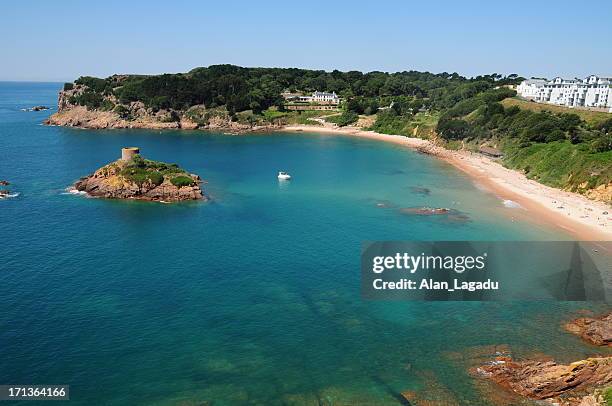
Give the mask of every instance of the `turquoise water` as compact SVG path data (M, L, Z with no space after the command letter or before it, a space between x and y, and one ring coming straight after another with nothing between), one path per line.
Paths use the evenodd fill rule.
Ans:
M18 109L40 104L54 105L60 84L0 83L0 179L7 179L19 197L0 201L0 384L71 384L71 404L145 405L323 404L327 405L400 404L399 393L411 389L431 398L453 399L460 405L487 405L479 389L481 385L465 372L473 354L492 353L490 345L507 344L518 354L545 353L568 361L594 353L594 349L560 330L561 321L588 305L563 303L403 303L364 302L360 298L359 246L363 240L520 240L572 238L561 231L529 223L518 209L505 208L499 198L478 188L465 175L446 164L395 145L340 136L301 134L237 136L198 132L130 130L92 131L38 125L51 112L23 112ZM211 201L170 205L99 200L66 194L64 189L77 179L119 156L121 146L137 145L147 158L178 163L203 177ZM452 207L461 215L450 218L404 214L400 209L419 206ZM278 183L275 173L284 169L295 177L290 183Z

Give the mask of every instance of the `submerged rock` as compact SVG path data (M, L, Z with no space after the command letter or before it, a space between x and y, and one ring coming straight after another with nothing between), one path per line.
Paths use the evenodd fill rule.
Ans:
M6 186L10 185L10 182L9 182L5 180L0 180L0 186Z
M421 207L414 207L410 208L403 208L399 209L400 213L407 215L432 216L440 217L440 218L449 223L458 224L465 223L470 221L470 217L466 214L460 211L455 209L443 208Z
M565 329L570 332L580 336L585 340L595 345L612 347L612 312L609 313L598 318L584 317L573 320L565 324Z
M429 189L425 187L413 186L409 188L413 193L418 194L423 196L427 196L431 193L430 189Z
M403 213L409 214L424 215L441 215L448 214L452 212L452 210L447 208L442 208L420 207L416 207L414 208L403 208L399 210Z
M77 191L85 192L90 196L114 199L131 199L168 202L203 199L204 196L200 187L201 180L198 175L190 174L174 164L170 164L143 159L140 155L138 148L125 148L122 152L122 158L99 169L91 175L82 178L73 185Z

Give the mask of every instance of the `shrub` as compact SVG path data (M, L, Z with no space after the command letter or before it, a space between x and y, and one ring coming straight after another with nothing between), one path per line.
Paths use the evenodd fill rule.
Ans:
M458 119L440 119L437 128L438 133L446 140L458 140L462 139L466 137L470 128L469 124L466 121Z
M345 111L339 115L330 117L327 118L326 121L334 123L341 127L349 125L356 122L358 120L359 116L355 113L351 111Z
M133 156L130 162L129 166L134 167L140 168L144 168L147 166L145 160L141 155L137 154Z
M114 103L107 99L104 99L101 104L99 108L103 111L110 111L114 109L115 105Z
M399 115L392 109L387 109L377 114L376 120L370 129L379 133L403 135L410 135L410 131L408 130L408 126L410 123L413 116L409 114L405 115Z
M117 104L113 110L113 111L119 115L122 119L126 119L126 120L131 118L130 111L126 106L119 104L118 106Z
M603 132L606 133L612 133L612 118L609 119L599 124L598 128Z
M607 134L600 137L593 141L592 145L591 143L591 148L593 152L603 152L612 151L612 134Z
M102 92L111 87L110 83L107 80L88 76L82 76L77 79L74 83L87 86L88 88L94 92Z
M607 388L606 388L603 393L604 401L606 402L606 406L612 406L612 386Z
M181 175L174 177L170 180L173 185L177 187L192 186L196 183L194 181L191 177L184 175Z
M90 90L86 90L81 94L76 96L72 96L69 100L71 103L81 105L87 107L88 110L93 110L99 108L102 104L104 100L103 96L101 94L94 92Z
M128 166L122 170L120 174L124 177L130 181L135 183L140 186L141 186L148 181L154 185L159 186L162 182L163 184L164 176L157 171L147 169L133 166Z

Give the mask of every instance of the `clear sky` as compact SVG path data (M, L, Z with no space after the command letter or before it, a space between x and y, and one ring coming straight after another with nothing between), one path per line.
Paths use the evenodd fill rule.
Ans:
M551 0L477 1L473 0L367 1L215 1L97 0L79 1L5 0L0 3L0 80L36 80L71 81L81 75L106 76L116 73L155 73L187 71L194 67L228 62L242 66L293 67L372 71L426 70L433 72L456 72L469 76L487 73L517 73L524 76L585 76L592 73L612 76L612 0L593 0L575 1Z

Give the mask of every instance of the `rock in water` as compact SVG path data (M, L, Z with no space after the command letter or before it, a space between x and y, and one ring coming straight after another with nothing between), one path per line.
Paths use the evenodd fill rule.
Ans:
M612 356L610 357L590 358L572 363L568 365L558 364L553 361L537 361L531 360L515 361L508 357L501 357L490 363L476 369L476 373L486 377L500 385L520 395L534 399L546 399L587 390L607 385L612 382Z
M205 199L200 186L201 180L198 175L190 174L176 165L144 159L138 154L129 155L126 159L124 153L124 158L113 162L99 169L91 175L82 178L73 185L76 190L85 192L90 196L114 199L131 199L170 202ZM135 147L129 150L137 150Z
M599 318L582 317L577 319L565 324L565 329L568 331L580 336L585 340L595 345L612 347L612 312Z

